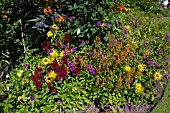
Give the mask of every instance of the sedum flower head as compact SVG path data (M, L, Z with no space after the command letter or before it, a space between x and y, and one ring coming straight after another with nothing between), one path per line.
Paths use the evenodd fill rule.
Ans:
M137 83L135 86L136 93L137 92L142 92L143 90L142 84L141 83Z
M127 72L131 71L131 67L129 66L125 66L125 71L127 71Z
M52 31L48 31L47 34L48 38L49 37L53 36L53 32Z
M45 57L45 58L42 59L42 63L45 65L49 64L50 63L50 59Z
M160 72L156 72L154 75L154 80L161 80L162 78L162 74L161 76Z
M51 54L50 52L50 56L53 57L57 57L58 56L58 52L55 50L53 50Z
M145 71L144 70L144 66L141 64L138 65L138 70L141 72Z
M20 77L23 75L23 70L19 70L17 73L17 76Z

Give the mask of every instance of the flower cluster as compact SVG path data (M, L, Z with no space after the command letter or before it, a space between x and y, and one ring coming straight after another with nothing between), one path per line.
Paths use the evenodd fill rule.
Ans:
M36 68L35 72L31 75L31 79L36 87L39 88L42 86L42 78L43 80L42 76L43 78L42 72L42 68L38 66L34 67Z

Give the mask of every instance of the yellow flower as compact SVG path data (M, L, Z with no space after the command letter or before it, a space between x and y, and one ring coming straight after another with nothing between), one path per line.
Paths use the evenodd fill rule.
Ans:
M55 24L53 24L52 27L53 29L57 29L59 27Z
M131 8L125 8L125 11L127 11L131 10Z
M126 30L127 29L130 29L130 26L129 25L125 25Z
M145 71L144 70L144 66L141 64L138 65L138 70L141 72Z
M22 76L23 72L23 70L19 70L17 73L17 76L20 77Z
M51 79L55 79L57 74L53 71L50 71L49 76Z
M54 63L53 62L55 58L53 57L48 58L50 59L50 63Z
M52 81L52 80L48 75L45 79L46 82L48 83Z
M46 65L50 63L50 59L48 58L43 58L42 61L43 64Z
M63 51L60 53L61 58L62 57L64 56Z
M125 66L125 70L128 72L131 71L131 67L129 66Z
M47 34L48 38L49 37L53 36L53 32L52 31L48 31Z
M154 79L157 80L161 80L162 78L162 74L161 76L160 72L156 72L154 75Z
M52 53L50 53L51 57L55 57L58 56L58 52L56 50L52 50Z
M137 83L135 86L136 91L139 92L143 91L142 84L141 83Z
M23 85L27 83L28 83L28 79L24 78L22 80L22 85Z

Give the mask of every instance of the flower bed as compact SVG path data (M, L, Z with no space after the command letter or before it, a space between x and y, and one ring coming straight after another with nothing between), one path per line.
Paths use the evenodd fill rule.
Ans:
M150 12L144 12L137 8L133 8L133 4L122 3L109 1L105 2L101 0L100 5L95 5L96 1L90 4L88 1L78 2L81 6L71 2L60 2L64 5L54 5L53 2L47 0L45 1L46 7L42 8L45 14L36 16L36 19L24 20L20 20L20 25L22 42L21 45L24 46L23 52L19 59L20 63L16 63L15 67L6 77L6 79L1 82L0 86L2 89L0 108L5 112L66 112L66 113L87 111L86 112L130 112L136 112L135 110L140 111L141 107L149 106L149 109L141 109L144 111L149 111L160 98L162 92L165 87L166 81L169 76L167 71L170 43L170 37L168 33L169 27L166 23L158 23L162 17ZM35 38L37 32L41 34L44 39L39 42L42 45L37 50L34 48L35 42L29 42ZM32 27L31 29L23 28L23 23ZM65 10L64 10L63 6L70 8ZM36 32L31 33L33 28ZM62 8L64 14L60 13ZM32 22L36 25L33 25L29 22ZM26 32L24 36L21 33ZM93 18L89 18L90 14Z

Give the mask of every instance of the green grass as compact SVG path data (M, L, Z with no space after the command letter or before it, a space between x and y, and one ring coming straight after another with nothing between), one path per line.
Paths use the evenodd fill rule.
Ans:
M164 93L163 98L162 97L163 102L158 102L158 103L151 113L170 113L170 81L168 81L168 83Z

